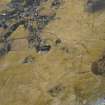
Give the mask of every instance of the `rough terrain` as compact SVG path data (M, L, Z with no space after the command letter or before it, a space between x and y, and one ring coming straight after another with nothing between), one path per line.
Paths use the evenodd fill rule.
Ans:
M84 8L86 1L84 0L65 0L61 6L57 11L57 14L55 20L51 21L43 31L43 37L48 40L48 41L52 46L51 50L47 54L46 52L42 53L42 52L38 53L31 49L27 48L27 41L24 39L14 40L12 52L11 50L7 55L0 58L0 105L93 105L94 101L95 101L99 98L104 97L105 93L105 76L98 76L94 75L91 71L91 64L101 56L105 49L105 11L100 11L93 14L86 12ZM26 36L27 34L23 27L19 27L16 32L13 33L12 38L18 38ZM56 44L56 39L61 39L61 43ZM4 4L4 8L7 1L1 0L0 2ZM24 60L28 59L28 61L24 63Z

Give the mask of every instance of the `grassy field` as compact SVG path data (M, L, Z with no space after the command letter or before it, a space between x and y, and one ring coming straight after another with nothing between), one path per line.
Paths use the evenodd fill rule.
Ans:
M29 49L27 46L27 41L23 40L15 41L13 44L13 50L11 51L5 56L0 58L0 105L87 105L86 103L93 101L100 97L102 97L105 93L105 81L104 77L95 76L91 71L91 66L92 62L99 58L105 49L105 28L104 30L105 24L105 11L92 14L87 13L84 9L85 4L85 0L64 0L64 2L61 6L57 13L56 19L50 22L46 28L44 29L42 34L44 38L49 38L48 42L52 45L52 49L47 53L36 53L35 50ZM13 38L27 36L27 31L22 28L24 27L19 27L17 31L12 35ZM32 56L32 63L22 64L26 56ZM62 41L62 43L56 46L55 43L56 38L60 38ZM9 0L0 0L1 5Z

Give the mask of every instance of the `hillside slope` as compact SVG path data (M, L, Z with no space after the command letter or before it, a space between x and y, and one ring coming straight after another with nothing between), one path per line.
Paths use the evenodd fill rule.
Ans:
M90 104L99 98L104 96L105 90L104 77L94 75L91 71L91 66L92 62L99 58L105 49L105 28L104 30L105 24L105 11L99 12L92 14L88 13L84 10L85 2L87 1L81 0L64 0L64 2L58 10L55 20L51 21L47 26L42 32L43 38L48 39L48 41L52 46L51 50L47 53L38 53L31 49L27 48L27 41L23 39L14 41L13 45L13 49L5 56L1 57L0 62L0 105L89 105L94 105ZM19 37L23 37L27 35L27 32L22 28L24 27L19 27L17 31L11 36L14 38ZM56 39L61 39L62 42L57 45L55 43ZM29 63L23 63L25 58L29 57ZM2 3L5 1L1 2Z

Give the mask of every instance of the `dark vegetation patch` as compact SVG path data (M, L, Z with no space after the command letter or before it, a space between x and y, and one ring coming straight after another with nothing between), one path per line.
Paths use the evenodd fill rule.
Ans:
M25 64L29 64L34 62L35 60L35 58L31 55L30 55L26 57L25 58L22 63Z
M48 92L52 97L56 97L60 95L58 94L61 94L63 92L64 88L62 85L57 85L53 87L48 90Z
M105 0L87 0L86 9L87 11L93 13L101 10L105 10Z
M98 60L92 63L91 69L94 74L97 75L104 75L105 73L105 56L101 56L103 57Z
M8 49L9 48L4 46L7 45L7 40L11 39L11 36L14 31L21 25L23 25L25 29L27 29L29 33L28 37L27 38L28 43L30 48L34 48L38 51L48 51L52 48L51 47L50 45L43 45L43 41L41 37L42 33L41 33L43 29L47 26L50 21L53 20L56 15L56 13L50 14L40 14L41 10L40 9L42 3L45 2L46 7L47 6L46 4L48 0L11 0L11 1L8 5L9 9L8 10L4 10L0 15L0 28L2 28L6 30L0 34L0 45L4 45L0 48L0 53L4 54L4 55L10 51L10 48ZM54 6L57 10L58 9L61 3L61 0L52 0L51 3L51 7L48 9L52 9ZM10 44L8 45L10 46Z

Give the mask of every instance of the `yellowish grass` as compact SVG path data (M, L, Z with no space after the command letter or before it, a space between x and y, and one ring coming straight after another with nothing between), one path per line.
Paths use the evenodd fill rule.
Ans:
M104 36L105 30L104 31L105 23L104 19L105 15L105 12L97 13L93 14L89 14L84 11L84 6L85 0L65 0L64 4L61 7L57 12L57 16L55 16L60 18L56 19L49 23L49 25L44 29L42 34L45 38L49 38L53 46L50 52L44 54L42 53L36 53L34 49L22 48L20 44L21 50L17 51L13 51L9 52L6 56L1 58L0 63L0 105L62 105L77 105L77 100L78 100L84 103L87 101L91 101L103 95L105 91L104 77L100 77L96 76L91 73L91 63L95 60L101 55L105 48L105 40L104 42L105 34ZM56 97L52 97L48 90L52 88L57 85L64 86L63 92L62 90ZM15 31L11 38L17 38L26 36L27 32L21 27L19 27L16 32ZM25 57L29 56L29 55L33 56L35 60L30 64L24 64L22 63ZM60 46L55 46L54 41L56 38L60 38L63 44L59 45ZM69 53L63 49L64 47L69 49Z

